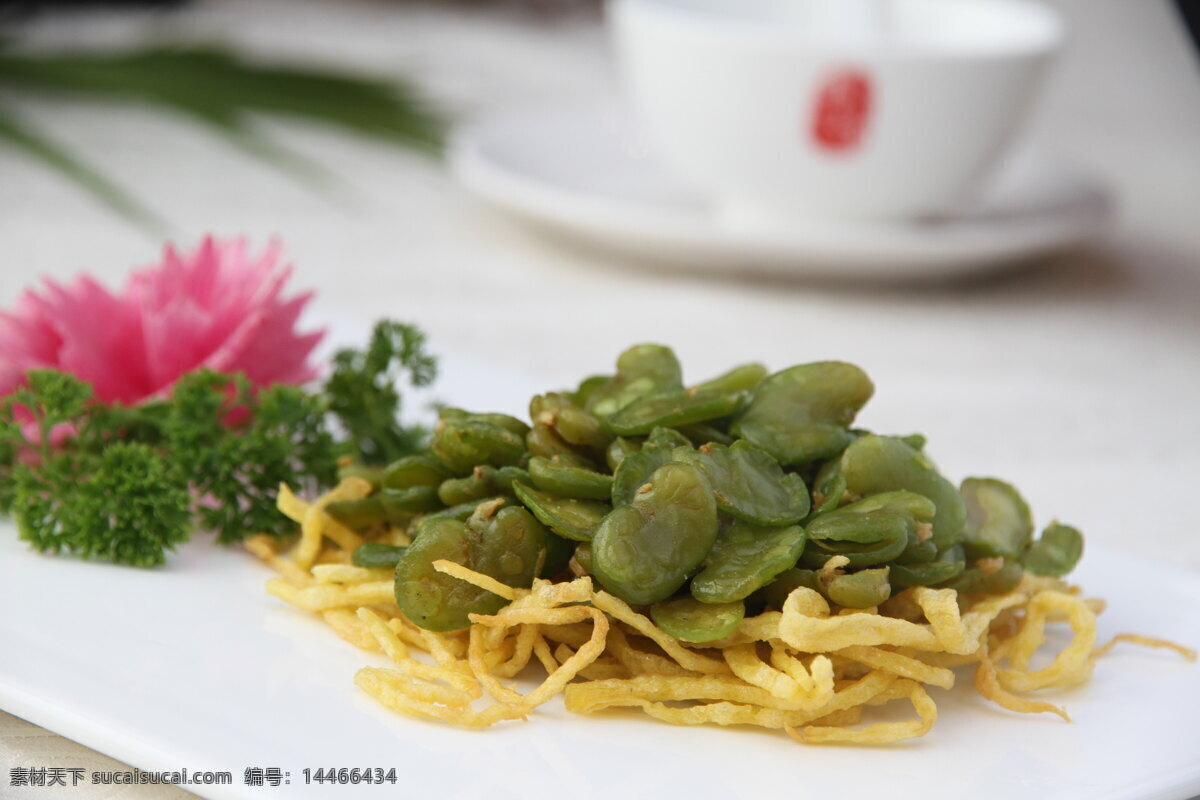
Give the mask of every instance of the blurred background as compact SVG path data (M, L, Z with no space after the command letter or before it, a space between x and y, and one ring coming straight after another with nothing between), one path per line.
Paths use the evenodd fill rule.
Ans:
M733 264L722 275L698 275L571 245L524 227L473 199L451 176L437 150L443 127L500 112L576 102L619 92L600 5L582 0L420 2L416 0L200 0L134 4L6 3L0 18L0 308L43 274L64 278L86 269L115 285L131 267L151 263L167 238L192 247L205 233L281 239L298 268L293 285L317 287L319 314L339 338L353 338L378 316L389 315L420 323L444 357L449 386L471 386L469 365L483 363L508 371L531 391L603 369L631 341L659 339L675 346L696 377L742 360L761 359L775 367L823 357L861 362L882 389L863 423L875 428L922 429L948 474L1010 474L1040 509L1076 521L1095 538L1117 540L1139 521L1139 505L1097 499L1188 491L1200 467L1194 397L1200 388L1200 145L1200 73L1181 9L1164 0L1054 0L1068 27L1067 43L1024 133L1029 141L1076 163L1108 187L1116 203L1111 225L1087 245L1012 268L952 281L846 282L764 277ZM453 399L465 405L501 405L507 401L476 385L479 397ZM1200 569L1200 548L1185 557Z
M1109 188L1116 210L1104 232L1086 245L1013 267L952 281L820 281L761 276L734 263L714 277L564 243L487 208L457 184L437 150L444 128L497 113L575 103L620 92L601 6L586 0L422 2L415 0L196 0L134 4L22 3L0 5L0 309L43 274L65 278L85 269L116 285L131 267L152 263L167 238L190 248L206 233L281 239L297 268L293 286L317 288L319 321L350 341L383 314L416 321L444 356L446 385L471 387L479 396L451 399L475 407L511 402L471 382L472 365L485 364L515 374L516 396L607 368L619 350L639 339L668 342L696 377L754 358L776 367L825 357L861 362L881 388L863 423L874 428L921 429L948 474L1008 474L1031 495L1032 506L1074 521L1096 538L1117 540L1139 521L1140 505L1096 499L1187 491L1200 470L1194 397L1200 389L1200 125L1200 73L1181 9L1164 0L1054 0L1067 25L1067 42L1023 134L1031 143L1075 163ZM1200 547L1185 559L1200 570Z
M846 281L764 276L733 262L717 275L693 274L570 244L514 222L472 197L450 174L438 148L446 128L495 113L574 103L620 92L601 8L588 0L329 0L197 0L141 4L0 2L0 309L43 275L64 279L84 269L116 285L130 268L152 263L168 238L190 248L207 233L281 239L297 268L292 286L317 288L316 323L330 325L336 341L355 341L381 315L417 322L443 361L443 393L458 405L515 411L521 397L607 369L618 352L637 340L674 345L691 378L703 378L741 361L760 360L775 368L829 357L860 363L880 388L861 420L867 428L929 436L929 451L949 476L1000 474L1020 485L1044 525L1054 515L1085 530L1089 543L1129 548L1200 571L1200 538L1173 498L1190 496L1200 469L1200 223L1200 71L1185 19L1195 19L1195 5L1157 0L1051 0L1067 21L1067 42L1023 134L1029 143L1071 161L1108 188L1115 212L1099 236L1069 251L952 281Z

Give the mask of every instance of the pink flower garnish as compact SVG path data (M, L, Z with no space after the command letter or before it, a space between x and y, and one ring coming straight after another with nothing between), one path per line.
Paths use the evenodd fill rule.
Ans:
M274 242L257 254L250 253L243 239L218 241L209 236L193 253L180 253L168 244L161 264L132 273L121 294L115 294L85 274L68 287L46 278L41 293L27 289L12 312L0 312L0 397L9 394L21 384L28 369L56 368L91 383L99 400L131 404L167 393L181 375L199 368L244 373L252 384L303 383L318 376L307 360L325 332L298 333L294 326L312 292L286 299L281 295L292 268L280 264L281 248Z

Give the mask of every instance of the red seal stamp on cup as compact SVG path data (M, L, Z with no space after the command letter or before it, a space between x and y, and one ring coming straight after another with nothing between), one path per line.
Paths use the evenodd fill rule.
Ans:
M813 106L810 128L811 136L818 148L833 153L848 153L856 149L860 144L871 117L874 93L869 75L858 69L843 69L830 74L818 85Z

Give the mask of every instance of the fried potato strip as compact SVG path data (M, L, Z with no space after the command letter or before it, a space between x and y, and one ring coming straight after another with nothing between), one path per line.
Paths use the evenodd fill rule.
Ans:
M1096 660L1120 642L1170 649L1193 661L1196 652L1168 641L1124 633L1096 648L1096 617L1105 605L1054 578L1026 576L1018 587L999 595L961 597L952 589L917 587L897 593L878 609L842 609L811 588L795 588L781 607L744 619L729 637L700 645L679 641L658 627L644 612L595 587L587 575L559 583L536 579L529 589L511 587L453 561L436 561L435 569L503 597L508 603L494 614L471 615L468 629L441 633L422 629L404 617L395 604L391 570L353 567L349 555L364 539L324 511L329 502L366 497L371 486L351 477L320 498L308 502L281 486L277 507L299 527L290 553L277 538L252 536L244 546L280 575L267 582L267 591L299 609L318 615L342 638L388 665L362 667L354 677L355 684L387 709L475 729L527 717L538 707L560 694L568 710L585 715L616 708L635 708L656 719L676 725L747 725L780 730L804 744L887 744L926 735L939 713L926 687L949 689L955 684L955 668L973 665L976 691L1002 708L1019 713L1054 713L1069 721L1065 708L1025 696L1034 691L1076 685L1089 679ZM905 721L870 721L871 708L906 699L917 716ZM1071 640L1046 662L1046 626L1066 622ZM371 541L408 543L408 532L395 528L370 533ZM508 681L527 676L534 669L546 676L529 692Z

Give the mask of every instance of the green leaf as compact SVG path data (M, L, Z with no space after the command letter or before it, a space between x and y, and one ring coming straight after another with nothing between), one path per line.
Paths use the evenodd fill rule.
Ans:
M172 108L220 126L232 126L253 112L294 117L329 124L354 132L433 153L440 151L445 126L410 85L298 66L255 64L223 48L193 46L167 49L160 48L121 54L25 54L0 51L0 86L39 92L74 93L104 99L124 98Z
M48 95L106 101L123 101L165 108L201 121L236 147L319 188L327 189L334 176L323 166L288 149L253 128L255 115L281 116L330 125L343 130L434 155L441 153L445 126L413 87L402 81L391 82L307 67L255 64L221 47L152 48L128 53L22 53L0 48L0 91L44 97ZM159 236L167 226L121 187L0 107L0 141L18 147L78 185L112 210Z
M415 387L428 385L436 375L436 360L426 352L424 334L415 327L391 321L380 321L375 327L366 350L342 350L334 355L332 372L324 387L329 409L339 420L346 432L352 454L366 463L385 464L418 451L423 444L426 432L418 428L406 428L399 423L401 400L397 384L405 380Z
M162 424L164 448L174 463L188 464L190 482L197 500L195 509L201 528L215 532L221 543L233 543L257 532L280 536L295 527L275 508L275 497L282 482L297 489L326 487L336 480L335 444L324 422L325 409L321 398L293 386L275 385L254 393L242 375L230 376L208 371L197 371L185 376L174 386Z
M433 379L437 363L425 350L423 334L414 327L381 320L365 349L338 352L332 377L320 393L284 384L255 389L244 376L199 370L180 377L168 397L133 406L96 402L90 384L56 370L30 370L23 386L0 400L0 509L13 513L20 536L38 550L141 566L157 565L194 527L215 533L219 542L229 544L256 533L286 535L296 527L277 510L275 501L281 482L305 494L327 487L337 481L337 457L343 449L387 461L422 447L426 431L399 424L400 381L421 387ZM71 425L71 436L51 447L51 434L58 425ZM331 433L331 412L350 437L339 445Z
M152 233L160 234L166 227L162 219L152 213L119 186L17 118L8 110L0 105L0 140L20 149L88 193L105 206Z
M164 562L166 552L189 536L190 500L184 471L145 443L127 441L107 442L107 438L92 430L91 419L96 408L89 385L70 375L51 370L28 371L25 386L0 402L0 451L6 460L0 466L0 479L7 508L13 513L20 537L40 552L67 552L78 556L138 566L152 566ZM50 447L50 434L57 425L71 425L78 433L56 447ZM38 433L27 440L19 422L18 409L37 425ZM103 449L93 449L89 444L105 441ZM37 452L30 457L29 447L36 446Z

